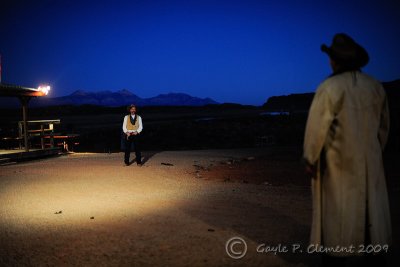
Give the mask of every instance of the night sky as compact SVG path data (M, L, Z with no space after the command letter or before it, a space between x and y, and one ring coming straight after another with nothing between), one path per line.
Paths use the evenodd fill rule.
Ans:
M366 48L371 57L370 64L363 70L382 81L400 79L400 1L341 1L337 0L325 1L251 1L217 1L173 1L169 0L95 1L45 0L28 1L14 0L2 0L0 6L0 52L2 56L3 82L34 87L45 81L53 87L50 97L63 96L78 90L94 91L127 89L142 97L150 97L161 93L181 92L200 97L210 97L219 102L231 102L258 105L263 104L269 96L314 91L320 82L330 74L327 56L319 50L322 43L330 44L334 33L346 32Z

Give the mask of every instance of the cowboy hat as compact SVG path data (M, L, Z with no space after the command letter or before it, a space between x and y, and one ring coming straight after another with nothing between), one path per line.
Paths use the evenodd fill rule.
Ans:
M359 69L367 65L369 61L369 56L366 50L360 45L354 41L351 37L344 33L339 33L334 36L331 46L329 48L326 44L321 45L321 50L329 55L331 59L332 59L339 64L349 68Z

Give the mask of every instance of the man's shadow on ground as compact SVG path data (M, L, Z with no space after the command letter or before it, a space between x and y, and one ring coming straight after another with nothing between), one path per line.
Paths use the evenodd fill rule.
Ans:
M142 165L144 165L155 155L161 152L162 151L144 151L146 152L142 152ZM129 166L135 163L136 161L137 163L136 157L134 158L130 161L128 166Z

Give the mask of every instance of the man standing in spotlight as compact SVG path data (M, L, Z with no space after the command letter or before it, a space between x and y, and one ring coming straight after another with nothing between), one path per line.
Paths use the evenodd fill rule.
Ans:
M143 128L142 120L140 116L136 114L136 106L132 104L126 108L129 113L124 118L122 129L125 134L124 143L125 141L125 151L124 160L125 166L129 166L130 161L129 161L132 143L133 143L135 151L137 165L142 166L141 156L140 137L140 133L142 132Z

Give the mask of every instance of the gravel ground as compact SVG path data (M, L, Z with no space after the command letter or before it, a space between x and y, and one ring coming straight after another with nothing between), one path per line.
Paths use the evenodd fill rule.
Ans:
M298 154L293 153L283 159L282 155L289 155L286 149L258 148L260 149L145 152L145 163L141 168L133 164L125 168L122 153L108 154L91 154L80 153L0 167L0 266L317 266L319 261L318 255L306 253L311 217L311 199L309 183L299 172ZM233 237L241 237L247 243L247 253L243 258L233 259L226 253L226 242ZM278 249L277 253L269 252L257 252L257 247L264 244L261 248ZM245 247L241 244L233 244L233 253L238 253ZM293 248L298 245L300 249L293 252Z

